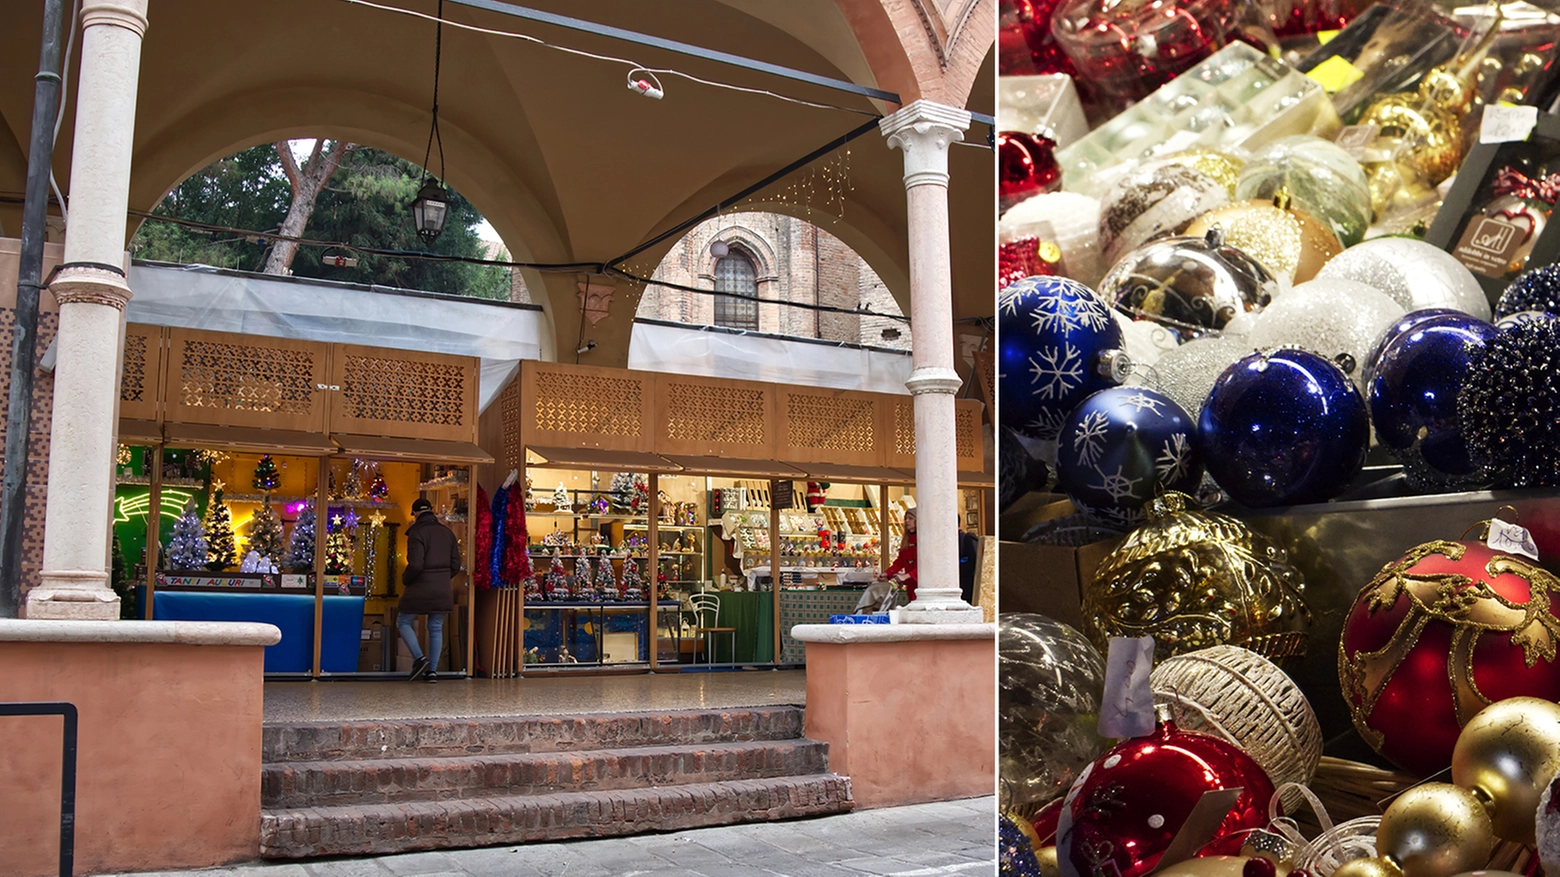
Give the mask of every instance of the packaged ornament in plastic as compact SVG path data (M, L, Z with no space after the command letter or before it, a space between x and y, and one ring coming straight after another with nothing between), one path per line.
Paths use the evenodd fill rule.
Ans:
M1367 104L1379 96L1410 90L1425 72L1454 58L1467 32L1455 22L1428 3L1379 3L1363 11L1326 44L1295 63L1298 70L1325 88L1345 125L1354 123Z
M1072 76L1058 73L1046 75L1022 76L1002 76L998 82L997 130L1044 134L1055 142L1058 148L1070 145L1088 134L1089 128Z
M1070 192L1052 192L1031 198L1006 211L999 220L999 289L1025 276L1056 274L1068 277L1092 288L1106 272L1099 244L1100 203L1092 197ZM1047 258L1052 254L1041 249L1048 243L1056 245L1055 260Z
M998 69L1001 76L1045 74L1071 74L1075 72L1070 60L1057 44L1051 32L1051 22L1058 0L999 0L998 53Z

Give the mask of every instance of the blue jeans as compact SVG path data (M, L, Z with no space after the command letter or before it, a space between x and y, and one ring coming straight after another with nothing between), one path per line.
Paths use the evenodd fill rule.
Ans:
M427 614L427 625L429 644L428 654L430 666L436 668L442 652L444 624L447 616L443 613ZM420 648L414 627L415 613L398 613L397 626L403 641L415 659L423 658L424 654Z

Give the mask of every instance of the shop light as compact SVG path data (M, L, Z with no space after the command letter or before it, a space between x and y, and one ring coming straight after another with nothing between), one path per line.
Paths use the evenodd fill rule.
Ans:
M448 211L448 194L434 179L430 178L425 182L412 205L412 212L417 234L425 240L432 241L441 234Z

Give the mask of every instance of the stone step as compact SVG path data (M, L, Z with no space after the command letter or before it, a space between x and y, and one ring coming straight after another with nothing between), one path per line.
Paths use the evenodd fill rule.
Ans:
M824 773L828 768L827 745L818 741L795 739L706 744L603 749L571 752L499 753L472 756L293 762L265 765L262 774L262 808L296 808L360 804L379 804L584 791L599 791Z
M791 739L803 735L803 713L801 707L784 705L736 708L717 711L680 711L668 713L621 713L559 717L505 717L324 722L267 723L263 727L263 761L267 763L480 755L484 754L567 751L664 745Z
M825 815L848 811L853 806L848 779L831 773L800 777L784 777L645 788L447 800L413 803L375 804L264 810L261 825L261 853L270 858L379 854L610 836Z

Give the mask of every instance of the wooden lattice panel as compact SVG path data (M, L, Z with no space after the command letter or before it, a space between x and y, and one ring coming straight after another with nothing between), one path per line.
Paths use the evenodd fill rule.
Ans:
M170 331L166 393L166 419L171 422L282 429L322 433L325 426L325 401L328 347L319 343L245 335L176 329Z
M467 442L476 441L479 361L472 357L335 344L332 354L331 428L334 432Z
M752 460L768 460L774 457L774 411L777 387L771 384L662 374L656 378L654 450L658 453L695 456L730 457Z
M141 324L128 324L126 328L121 376L120 403L120 417L155 422L159 413L163 340L163 330L158 327Z
M976 400L955 400L955 433L958 470L962 472L978 472L984 468L984 446L981 426L982 404ZM914 430L914 397L894 397L894 440L893 449L887 464L895 468L911 471L915 465L916 442Z
M525 449L521 435L522 407L521 380L515 379L502 392L499 400L502 431L502 455L499 462L505 470L521 468L525 461Z
M522 364L521 392L523 400L521 424L524 445L535 447L584 448L647 452L651 449L653 427L650 414L653 395L654 373L529 361Z
M779 450L781 460L806 463L817 462L870 466L882 465L887 450L880 441L885 430L882 420L886 412L882 407L890 397L879 394L792 387L782 387L779 403L783 435Z

